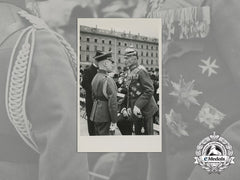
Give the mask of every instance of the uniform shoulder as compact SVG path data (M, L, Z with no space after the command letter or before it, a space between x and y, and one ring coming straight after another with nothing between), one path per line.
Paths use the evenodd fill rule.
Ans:
M29 29L31 31L35 32L36 35L33 36L33 38L38 38L35 40L39 43L47 43L49 47L49 51L50 50L55 48L59 50L62 49L64 54L68 56L67 57L66 59L68 59L71 66L75 75L75 79L77 76L77 63L76 56L75 52L71 46L61 35L54 31L50 29L48 25L45 22L45 21L40 18L33 15L23 10L22 10L18 12L19 16L21 17L30 23L30 26L26 28Z
M138 68L139 69L138 73L148 73L147 69L143 66L141 65L139 65Z

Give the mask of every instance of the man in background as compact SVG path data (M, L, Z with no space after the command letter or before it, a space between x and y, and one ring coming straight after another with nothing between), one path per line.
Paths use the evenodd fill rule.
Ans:
M96 57L100 55L102 53L99 51L97 51L95 56L93 60L93 62L90 67L84 70L83 75L82 86L85 90L86 94L85 101L86 99L86 111L87 117L88 131L90 136L96 135L95 134L94 122L90 120L90 117L92 109L93 104L92 93L92 88L91 84L94 77L97 73L97 68L98 70L97 64L97 60L96 62L95 57Z

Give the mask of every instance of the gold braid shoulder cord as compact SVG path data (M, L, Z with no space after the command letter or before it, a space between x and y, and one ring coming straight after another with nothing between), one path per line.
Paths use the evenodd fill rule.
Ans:
M24 11L20 11L19 14L22 17L28 20L32 25L24 29L20 35L13 49L10 60L7 79L6 86L5 96L6 108L8 116L11 122L15 128L18 133L28 146L29 146L35 151L39 154L39 149L34 139L32 132L32 123L28 120L25 107L26 103L27 91L29 82L30 74L30 70L32 62L35 43L36 30L40 29L44 29L48 30L58 38L59 42L63 45L66 52L69 57L69 60L73 70L76 78L77 68L77 63L75 53L69 44L61 36L49 29L47 25L40 19ZM24 43L21 45L22 41Z

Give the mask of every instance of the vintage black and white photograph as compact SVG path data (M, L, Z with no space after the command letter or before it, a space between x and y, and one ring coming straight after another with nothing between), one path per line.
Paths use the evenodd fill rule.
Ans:
M153 20L147 19L78 19L78 41L79 77L79 95L78 138L100 139L100 137L104 139L108 136L116 142L118 138L125 137L151 137L156 136L158 141L161 142L161 127L159 101L161 94L161 88L159 85L159 79L161 71L160 65L161 61L159 53L161 47L160 36L161 21L158 19ZM81 141L79 140L79 146L81 146Z

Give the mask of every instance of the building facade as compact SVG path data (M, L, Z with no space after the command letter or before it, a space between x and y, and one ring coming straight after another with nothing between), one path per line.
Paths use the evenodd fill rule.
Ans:
M80 65L85 66L91 64L92 59L96 52L96 50L109 51L113 51L113 57L117 66L116 72L122 71L124 67L124 51L126 47L133 46L138 52L139 60L139 64L144 65L149 71L153 71L158 69L159 61L158 38L151 38L144 36L139 35L141 34L135 35L130 33L122 32L117 32L114 30L107 30L96 28L84 26L80 26L80 39L79 52Z

